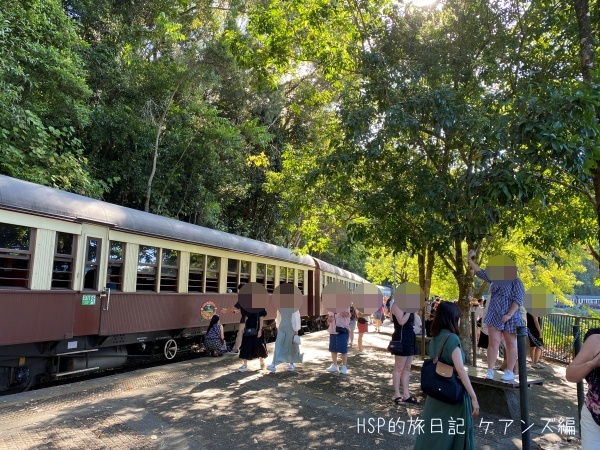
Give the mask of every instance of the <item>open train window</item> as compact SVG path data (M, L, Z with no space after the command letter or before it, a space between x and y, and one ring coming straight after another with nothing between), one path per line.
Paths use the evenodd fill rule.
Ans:
M140 246L139 249L136 287L136 291L156 291L157 262L158 260L158 248L147 246Z
M32 241L31 237L32 233L31 228L1 223L0 224L0 288L29 288L31 252L30 247Z
M248 283L250 280L250 262L246 261L242 261L235 259L228 259L227 286L227 292L236 293L238 292L238 286L242 283Z
M57 232L56 239L56 245L53 266L51 289L73 289L73 271L74 265L75 243L74 235L72 234Z
M287 268L285 267L280 267L279 276L279 283L286 283L287 277Z
M188 280L188 292L204 292L204 271L205 269L204 264L205 256L201 254L196 254L192 253L190 256L190 266Z
M229 258L227 265L228 266L227 273L227 292L236 293L237 291L237 287L239 284L240 262L239 260Z
M271 265L267 265L266 287L268 292L269 293L273 293L274 290L275 266Z
M250 281L250 267L251 265L249 261L241 261L240 276L240 283L249 283Z
M261 263L257 264L256 282L264 286L266 285L265 279L266 281L265 274L266 270L265 268L266 264L259 264Z
M164 249L163 248L162 253L161 275L160 282L160 291L177 292L178 282L177 284L178 276L178 271L179 267L178 262L178 252L174 250Z
M122 291L124 261L125 255L125 245L123 242L115 241L110 241L109 246L109 255L107 269L107 280L106 287L112 290Z
M219 292L219 272L220 258L213 256L207 256L206 282L206 287L205 292Z
M287 282L293 284L294 282L294 270L296 270L292 268L288 268L287 271Z
M98 279L100 255L102 244L102 240L97 238L88 237L86 245L86 256L84 282L84 290L98 290Z
M297 285L301 292L304 294L304 271L302 270L298 270L298 280Z

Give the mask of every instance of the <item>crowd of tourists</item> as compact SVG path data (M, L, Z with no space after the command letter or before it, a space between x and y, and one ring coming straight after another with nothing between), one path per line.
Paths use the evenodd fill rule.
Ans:
M329 339L328 349L331 355L331 364L326 370L331 373L348 374L348 349L354 345L355 333L359 355L364 353L363 336L373 324L376 333L381 332L382 323L388 318L393 326L393 331L388 350L394 357L392 373L393 400L395 404L419 404L418 399L409 391L409 379L414 356L420 354L417 343L423 329L429 341L428 354L431 359L424 362L421 377L421 388L427 395L423 407L422 419L463 420L465 433L444 435L429 433L418 434L414 449L444 448L463 449L475 449L473 420L479 413L479 404L465 367L465 355L461 345L459 327L461 312L457 304L435 296L423 304L423 319L420 311L412 312L404 310L404 302L397 302L392 298L384 298L378 309L371 316L352 306L328 311L326 322ZM512 382L517 372L517 327L526 325L529 333L531 368L536 369L545 367L541 360L543 349L542 320L525 310L523 303L525 292L523 285L516 272L516 266L507 268L502 275L481 269L473 259L475 252L469 252L468 261L476 276L490 284L490 299L473 299L471 305L477 327L477 346L487 360L486 378ZM600 328L588 331L582 350L567 368L566 379L576 383L586 378L588 389L585 404L581 412L581 429L583 450L592 449L600 439ZM265 359L268 355L263 332L263 322L267 314L265 309L247 311L239 303L224 312L241 312L240 329L235 347L230 351L225 344L223 328L217 315L213 316L206 335L206 348L213 355L229 354L239 356L243 363L238 370L245 373L248 369L248 362L258 358L261 370L265 368ZM277 335L272 361L267 370L275 372L279 364L286 364L289 371L295 371L295 364L302 363L303 355L300 351L301 318L298 309L280 307L277 313ZM441 366L448 367L453 373L452 377L437 377ZM499 354L503 356L502 375L497 378L496 365ZM437 395L437 391L444 391L444 395Z

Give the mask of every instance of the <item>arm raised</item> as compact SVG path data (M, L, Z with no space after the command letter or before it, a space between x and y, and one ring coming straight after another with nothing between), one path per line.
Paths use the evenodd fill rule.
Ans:
M586 376L595 368L600 366L600 335L591 335L585 342L580 352L571 363L567 366L566 373L566 377L567 381L576 383L581 381Z

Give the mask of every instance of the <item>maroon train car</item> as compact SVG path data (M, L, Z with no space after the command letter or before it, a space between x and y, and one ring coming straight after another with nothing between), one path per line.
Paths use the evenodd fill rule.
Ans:
M244 282L259 282L271 293L279 283L290 282L298 286L305 298L301 313L308 321L321 315L320 292L324 285L333 281L343 282L351 289L366 281L354 274L308 256L299 256L289 249L119 206L0 175L0 391L10 388L24 388L50 379L121 366L131 356L158 352L171 360L181 347L201 343L212 313L232 306L237 301L237 286ZM233 332L238 328L239 314L225 313L221 318L227 332ZM274 318L274 308L268 308L268 318Z

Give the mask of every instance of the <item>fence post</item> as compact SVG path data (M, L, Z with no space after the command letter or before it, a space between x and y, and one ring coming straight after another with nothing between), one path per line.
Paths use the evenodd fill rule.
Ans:
M582 344L581 339L581 320L578 316L575 319L575 324L573 325L574 347L574 358L580 352ZM579 434L581 437L581 410L584 403L584 392L583 381L577 382L577 391L578 413L578 422Z
M522 450L531 450L531 443L528 406L529 406L528 397L527 370L527 360L526 339L528 335L526 326L517 326L517 333L518 358L519 372L520 409L521 415L522 441Z
M424 306L421 311L422 311L421 318L422 318L421 339L421 354L423 357L423 359L425 359L426 353L426 328L425 324L426 318L426 309Z
M471 319L471 323L472 343L472 353L473 359L472 363L473 367L477 367L477 346L476 329L475 312L471 311L470 315Z

